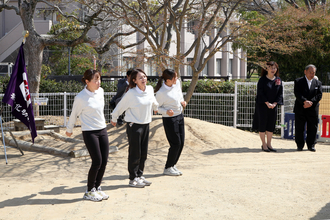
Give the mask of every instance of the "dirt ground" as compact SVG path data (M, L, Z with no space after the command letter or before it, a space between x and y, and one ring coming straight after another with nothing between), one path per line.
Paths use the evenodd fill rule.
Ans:
M110 145L118 147L119 151L109 155L109 161L101 188L111 197L103 202L92 202L81 199L86 188L87 173L91 164L89 157L73 158L56 156L48 154L25 151L23 156L15 148L7 148L8 162L6 166L3 147L0 151L0 220L34 219L39 220L84 219L170 219L229 219L276 219L313 220L330 219L330 143L317 143L315 153L307 151L297 152L295 142L274 137L272 146L278 150L277 154L262 152L258 134L185 117L186 129L186 139L185 146L177 167L183 172L183 176L175 177L162 175L169 145L166 140L160 117L157 117L150 125L150 134L149 151L144 175L153 185L141 189L128 187L127 154L128 145L124 127L116 128L109 126L108 130ZM74 130L74 138L81 139L80 127ZM61 135L66 132L62 128Z

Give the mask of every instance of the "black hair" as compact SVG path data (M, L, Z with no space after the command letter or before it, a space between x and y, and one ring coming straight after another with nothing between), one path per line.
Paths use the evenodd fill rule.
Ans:
M140 72L144 74L146 76L147 76L145 72L141 69L133 69L131 73L130 73L129 88L133 88L136 87L136 83L132 80L136 80L137 74Z
M81 80L82 80L83 83L86 84L86 80L91 81L97 73L99 76L100 77L101 77L100 72L97 70L87 69L84 73L84 74Z
M131 68L127 70L126 75L127 77L130 76L130 75L134 69L132 68Z
M275 74L275 76L279 77L279 68L278 64L274 61L269 61L265 64L268 66L274 66L278 69L277 70ZM265 68L262 68L261 75L262 76L266 75L264 76L266 76L268 72Z
M165 69L160 77L154 90L154 92L157 92L161 87L164 79L165 83L167 79L171 80L176 76L176 72L172 69Z

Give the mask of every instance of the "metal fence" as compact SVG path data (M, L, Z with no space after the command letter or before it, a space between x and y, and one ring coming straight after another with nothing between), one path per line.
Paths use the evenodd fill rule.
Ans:
M235 82L235 94L234 92L235 100L234 104L235 108L234 122L233 126L236 127L251 128L252 126L253 117L255 109L255 100L257 92L257 82ZM284 112L293 112L293 108L295 99L293 88L294 86L294 82L283 82L283 94L284 104L278 109L276 127L279 128L283 128L284 120ZM280 132L283 134L283 131Z
M194 93L184 112L185 116L228 126L242 128L251 128L252 124L255 104L257 82L235 82L235 94L201 93ZM65 127L71 112L74 98L78 93L40 93L38 94L31 94L31 97L34 102L34 112L36 117L45 119L45 125L55 125ZM293 91L294 82L283 82L284 90L284 104L278 109L277 128L282 128L281 133L283 133L284 115L287 112L292 113L295 99ZM2 113L5 129L13 129L13 117L11 114L11 107L8 105L3 105ZM111 111L109 105L109 101L115 94L115 92L105 93L105 117L107 122L110 122L111 116ZM48 99L46 103L36 103L36 98L40 99L44 98ZM330 86L323 86L323 92L326 93L330 92ZM76 125L80 125L80 122L78 118ZM3 99L3 94L0 94L0 98ZM328 104L330 110L330 100Z
M206 121L224 125L229 126L233 126L234 118L234 100L235 94L229 94L207 93L194 93L184 111L184 115L187 117L195 118Z
M69 93L63 92L65 93L43 93L35 94L31 93L31 98L33 102L35 119L36 117L45 119L45 125L56 125L61 127L65 127L71 112L73 103L74 101L74 97L79 93ZM5 129L9 129L13 130L14 128L13 120L14 118L11 113L11 106L7 105L3 105L2 113L2 117L5 122L4 125ZM110 117L109 102L107 101L105 103L105 111L104 111L107 122L110 122ZM105 100L110 100L116 93L114 92L105 93ZM40 103L36 102L36 99L40 99L42 98L47 99L47 103ZM80 122L78 118L76 125L80 126ZM0 98L1 100L5 94L0 94Z

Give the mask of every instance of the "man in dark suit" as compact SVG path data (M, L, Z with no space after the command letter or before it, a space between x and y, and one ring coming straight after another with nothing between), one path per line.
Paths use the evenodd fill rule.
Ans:
M294 82L294 93L296 98L294 107L295 119L295 141L297 145L297 150L301 152L305 144L304 135L305 125L307 121L307 135L306 140L307 146L309 151L315 152L316 136L317 134L318 124L319 102L322 97L322 86L321 82L314 78L316 71L316 67L311 64L304 69L305 76L297 79Z
M127 90L129 83L129 78L131 73L133 69L129 69L126 73L126 78L120 79L118 80L117 87L117 91L115 97L114 95L110 101L110 108L113 109L114 109L119 102L123 96L124 94ZM118 119L116 124L120 126L124 124L123 120L124 116L124 112Z

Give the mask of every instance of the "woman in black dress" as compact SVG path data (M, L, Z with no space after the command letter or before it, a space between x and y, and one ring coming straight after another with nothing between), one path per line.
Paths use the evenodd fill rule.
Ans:
M257 87L256 107L255 112L254 122L255 128L259 130L260 138L262 142L261 149L266 152L276 152L276 150L272 147L271 143L273 132L275 128L277 113L277 105L283 105L283 88L281 79L279 77L279 68L277 63L273 61L268 61L266 69L262 69L261 76L258 82Z

